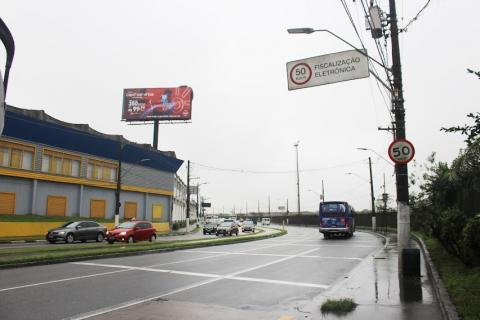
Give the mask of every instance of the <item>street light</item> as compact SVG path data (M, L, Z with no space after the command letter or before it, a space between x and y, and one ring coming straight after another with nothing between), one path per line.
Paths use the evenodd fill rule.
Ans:
M370 183L370 181L362 176L358 174L351 172L347 172L344 174L349 175L354 175L363 180L367 182L368 183Z
M381 155L376 151L374 149L362 147L358 147L355 149L365 151L370 151L374 153L379 157L388 163L389 165L394 166L393 164L384 157Z
M316 32L326 32L343 42L351 47L361 54L370 59L379 65L383 68L387 70L391 70L390 69L380 62L368 55L363 51L359 49L353 45L336 34L327 29L316 29L304 27L305 28L291 28L286 30L290 34L310 34ZM392 89L388 86L382 81L382 84L388 88L388 91ZM381 80L379 79L377 78L377 80Z
M197 219L198 219L200 215L199 196L199 186L207 184L209 182L205 182L201 183L197 183L197 191L196 189L197 195Z
M296 163L297 181L297 213L299 216L300 212L300 196L299 177L299 172L298 153L298 147L300 142L299 140L293 145L296 149Z
M114 222L115 226L119 226L119 216L121 204L120 200L121 184L121 180L133 167L133 165L127 170L126 171L122 173L122 160L123 146L124 148L123 142L120 142L118 165L117 174L117 182L115 194L115 213ZM138 161L133 164L137 164L144 162L149 161L151 160L146 158Z

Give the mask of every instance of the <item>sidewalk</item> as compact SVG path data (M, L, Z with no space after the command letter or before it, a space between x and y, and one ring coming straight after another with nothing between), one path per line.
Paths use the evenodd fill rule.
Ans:
M405 278L398 275L398 251L396 247L396 236L389 233L389 240L384 248L364 261L342 280L326 291L308 302L298 304L292 307L302 314L296 319L341 319L345 320L354 319L383 320L387 319L391 320L402 319L409 320L442 319L439 304L433 290L432 283L429 278L423 254L421 254L421 278ZM322 314L320 308L321 304L328 299L338 299L341 298L351 298L359 305L353 312L343 315ZM418 248L418 244L412 240L412 246Z

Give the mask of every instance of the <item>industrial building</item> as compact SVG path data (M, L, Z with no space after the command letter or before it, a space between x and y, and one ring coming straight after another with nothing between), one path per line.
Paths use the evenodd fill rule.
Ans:
M5 127L0 140L0 214L20 215L29 214L52 216L72 216L90 218L113 218L115 213L115 193L118 187L117 180L119 164L121 166L120 175L120 218L129 218L144 219L164 224L165 229L171 220L176 173L184 161L176 158L175 153L158 151L149 145L133 143L118 135L108 135L96 131L85 124L74 124L61 121L52 117L40 110L29 110L6 106Z

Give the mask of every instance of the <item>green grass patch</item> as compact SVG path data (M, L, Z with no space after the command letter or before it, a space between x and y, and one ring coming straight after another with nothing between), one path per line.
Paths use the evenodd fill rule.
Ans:
M469 267L463 264L459 259L447 252L438 239L421 234L416 233L417 236L421 237L427 247L433 262L438 271L443 282L461 318L465 320L478 320L480 313L480 282L480 267Z
M322 304L321 307L321 313L325 313L346 314L352 311L356 308L357 305L352 299L348 298L344 298L336 300L332 299L329 299Z
M51 244L53 245L35 247L21 248L0 249L0 266L24 263L56 260L60 262L65 259L87 257L92 257L113 254L152 251L169 249L169 250L211 246L229 244L239 242L256 240L274 237L286 234L286 231L281 231L274 234L260 234L240 236L198 239L192 240L181 240L146 242L140 242L131 244L117 243L111 245L107 243L82 244L60 245Z

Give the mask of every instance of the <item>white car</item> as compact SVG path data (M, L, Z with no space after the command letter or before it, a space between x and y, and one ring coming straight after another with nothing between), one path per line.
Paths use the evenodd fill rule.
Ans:
M262 218L262 225L270 225L270 218Z

